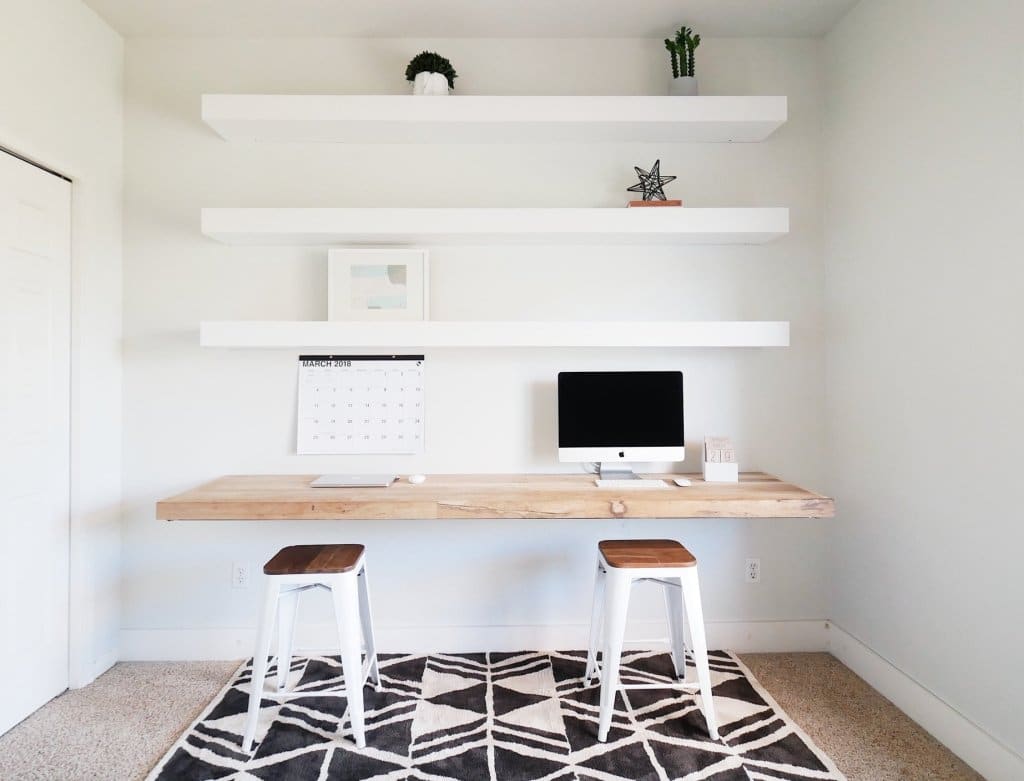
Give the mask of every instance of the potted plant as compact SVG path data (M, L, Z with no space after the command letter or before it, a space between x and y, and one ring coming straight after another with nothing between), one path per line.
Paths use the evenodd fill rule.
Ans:
M407 81L413 82L413 94L420 95L448 95L450 89L454 89L454 79L458 76L448 59L434 52L424 51L417 55L409 62L405 73Z
M698 86L694 71L695 65L694 51L699 45L702 37L698 34L694 35L691 28L683 26L676 33L674 40L666 38L664 41L666 49L670 52L672 75L669 91L671 95L698 95Z

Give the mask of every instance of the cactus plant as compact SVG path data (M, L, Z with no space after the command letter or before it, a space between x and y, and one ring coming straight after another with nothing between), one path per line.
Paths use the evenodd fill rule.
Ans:
M683 26L676 32L674 40L666 38L664 44L670 55L673 78L686 77L693 77L695 73L695 50L700 44L702 37L698 34L694 34L692 28Z
M671 66L673 78L680 78L678 55L674 42L667 38L664 41L666 48L670 54Z

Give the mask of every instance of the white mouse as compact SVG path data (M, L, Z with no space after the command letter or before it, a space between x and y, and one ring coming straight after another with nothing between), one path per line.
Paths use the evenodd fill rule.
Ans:
M678 477L673 479L673 481L677 486L682 487L687 487L691 485L691 481L687 478Z
M426 479L426 476L422 474L413 474L408 477L408 482L412 484L417 485L424 483Z

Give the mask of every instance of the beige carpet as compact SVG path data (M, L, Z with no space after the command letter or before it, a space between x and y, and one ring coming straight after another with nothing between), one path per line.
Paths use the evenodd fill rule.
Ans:
M119 663L89 686L62 694L0 738L0 778L4 781L126 781L142 778L226 682L240 662L195 662L191 663Z
M0 739L0 780L125 781L142 778L227 681L238 662L202 662L198 663L121 663L87 687L58 697ZM829 654L759 654L740 657L779 703L852 781L922 780L947 781L981 778Z
M808 736L833 759L840 770L852 781L935 781L984 780L980 776L834 657L826 653L754 654L740 656L753 674Z

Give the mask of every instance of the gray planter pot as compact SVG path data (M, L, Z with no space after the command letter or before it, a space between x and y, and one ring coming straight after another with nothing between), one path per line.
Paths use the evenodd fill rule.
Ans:
M424 71L416 74L413 85L413 94L420 95L449 95L449 90L448 83L446 78L443 74Z
M698 94L698 85L697 78L692 76L686 76L670 79L669 90L669 94L675 96L692 96Z

